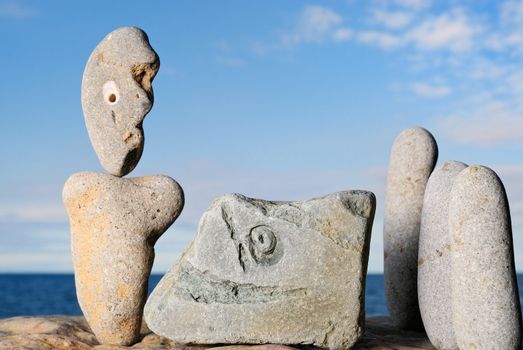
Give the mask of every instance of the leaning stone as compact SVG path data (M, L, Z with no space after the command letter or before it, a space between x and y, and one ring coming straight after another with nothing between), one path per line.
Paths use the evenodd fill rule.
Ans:
M93 173L77 173L70 177L63 188L63 200L69 216L71 229L73 263L78 300L84 314L100 343L128 345L137 341L140 331L143 309L147 294L148 280L154 258L154 245L156 241L175 220L181 212L184 201L182 189L174 180L165 176L154 176L124 179L105 174Z
M436 163L438 153L436 141L428 131L422 128L412 128L402 131L393 143L390 159L385 200L384 229L384 273L385 291L389 313L392 320L397 327L404 329L418 329L423 328L418 304L417 283L418 243L419 236L421 213L426 183Z
M451 191L449 207L449 224L453 240L451 254L452 264L452 285L453 321L457 342L460 349L501 349L508 350L521 348L521 323L520 304L514 262L510 212L503 184L494 171L486 167L474 165L467 168L458 175Z
M209 344L261 344L268 343L313 345L335 349L350 348L362 334L364 325L364 284L367 267L370 236L375 207L375 198L372 193L363 191L348 191L300 202L273 202L249 198L235 194L222 196L215 201L201 219L196 238L168 273L164 276L148 299L145 309L145 320L152 331L180 343Z
M467 165L461 162L449 161L434 170L427 183L423 204L419 242L418 269L418 298L423 324L429 338L436 348L442 350L458 350L452 322L451 281L451 261L450 257L452 241L448 223L449 214L448 210L451 189L455 178Z
M132 27L122 27L108 34L92 53L88 61L84 72L82 84L82 105L86 124L91 142L104 169L115 176L123 176L131 172L137 164L142 154L144 142L142 123L146 115L152 107L153 101L153 92L151 83L159 68L159 58L150 45L147 36L142 30Z

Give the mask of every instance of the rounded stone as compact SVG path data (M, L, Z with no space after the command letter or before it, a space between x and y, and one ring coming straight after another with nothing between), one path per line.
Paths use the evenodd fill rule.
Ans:
M421 213L426 183L437 161L438 151L436 142L431 134L423 128L417 127L407 129L400 133L395 140L391 152L389 165L385 198L384 229L384 285L388 308L391 319L396 326L403 329L418 329L423 328L418 304L417 289L417 277L418 247Z
M501 349L508 350L521 348L521 316L514 262L510 213L506 194L502 183L494 171L486 167L475 165L464 169L455 179L450 196L449 209L449 224L453 240L451 252L452 265L451 276L453 319L454 328L459 349Z
M153 103L153 92L151 84L159 68L159 59L157 54L150 46L147 35L140 29L133 27L122 27L110 33L99 43L90 56L85 68L82 84L82 104L86 125L92 145L104 169L111 174L117 176L123 176L131 172L137 164L143 152L144 138L142 123L147 113L151 110Z
M177 218L183 208L184 196L181 187L172 179L166 176L153 176L124 179L105 174L93 173L76 173L68 179L63 190L63 200L70 220L72 253L77 295L80 306L89 324L99 341L104 344L129 345L139 340L143 309L147 294L148 281L154 258L154 245L157 240Z
M436 348L442 350L458 350L452 323L451 280L451 260L450 256L452 241L448 224L448 211L450 194L455 177L468 165L455 161L449 161L435 169L428 180L425 192L422 211L419 242L418 265L418 298L423 324L429 338Z

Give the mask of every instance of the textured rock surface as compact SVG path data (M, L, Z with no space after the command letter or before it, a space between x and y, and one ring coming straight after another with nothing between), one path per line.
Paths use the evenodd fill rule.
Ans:
M521 316L514 262L510 213L504 188L501 181L491 169L481 166L469 166L456 177L450 196L449 211L449 224L453 239L451 254L452 262L452 285L453 320L457 342L460 349L521 349Z
M448 224L449 214L449 200L453 182L456 176L468 166L463 163L450 160L434 170L428 181L425 192L422 212L419 243L418 268L418 297L421 314L425 330L434 346L441 350L454 350L458 349L452 325L451 278L451 253L452 239Z
M184 201L182 189L174 180L165 176L158 176L124 179L105 174L93 173L77 173L70 177L63 188L63 200L69 216L71 228L72 252L77 295L82 310L98 339L105 344L130 344L137 339L146 297L148 280L154 257L154 244L163 232L171 225L181 212Z
M83 317L69 317L52 316L48 317L19 317L0 320L0 349L5 350L82 350L86 349L107 350L140 349L147 350L200 350L209 349L209 346L186 346L177 344L163 337L153 334L143 325L141 335L140 342L131 347L99 345ZM394 330L387 318L372 318L367 321L365 333L352 349L359 350L406 350L419 349L434 350L425 336L420 333ZM295 348L282 345L238 345L213 347L212 350L294 350Z
M405 329L418 329L422 327L422 323L418 304L417 285L418 242L423 198L427 181L436 163L438 154L437 145L432 135L426 130L422 128L413 128L405 130L397 136L392 147L389 165L385 201L384 228L384 271L385 291L389 313L394 323L399 327Z
M375 198L372 193L363 191L348 191L300 202L272 202L247 198L240 195L225 195L215 201L201 219L197 237L169 272L164 276L147 301L145 316L148 326L156 333L181 343L212 344L248 343L311 344L324 347L343 348L352 346L363 332L364 312L364 283L366 274L370 236L375 207Z
M88 61L84 72L82 84L82 105L86 124L91 142L103 167L110 173L117 176L123 176L132 171L137 164L143 151L144 139L142 124L144 117L152 108L153 100L153 92L151 83L159 68L159 58L150 45L146 34L138 28L130 27L124 27L116 30L107 35L93 51Z

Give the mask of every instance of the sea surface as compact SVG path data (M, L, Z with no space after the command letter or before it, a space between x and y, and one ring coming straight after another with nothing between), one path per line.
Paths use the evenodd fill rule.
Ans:
M0 318L27 315L81 315L81 311L77 302L73 274L0 274ZM369 274L367 278L366 291L366 316L388 315L385 300L382 274ZM149 282L149 293L155 287L163 275L152 275ZM519 274L518 278L520 294L520 300L523 300L522 290L523 286L523 274Z

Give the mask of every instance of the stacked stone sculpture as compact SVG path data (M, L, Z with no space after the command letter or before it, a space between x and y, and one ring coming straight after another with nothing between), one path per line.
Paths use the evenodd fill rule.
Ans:
M153 94L151 83L159 67L158 56L151 47L145 33L139 29L131 27L123 27L112 32L98 45L89 58L84 74L82 86L82 103L86 124L92 144L102 165L109 174L86 172L74 174L65 183L63 191L63 201L70 219L73 263L78 301L89 324L100 342L105 344L130 345L139 340L143 309L146 300L148 281L154 258L154 243L176 219L182 210L184 202L183 191L176 181L166 176L151 176L135 178L120 178L134 169L142 154L144 142L142 121L153 105Z
M398 328L407 329L422 329L422 323L418 304L417 285L418 244L419 238L421 213L426 183L437 161L438 151L436 142L431 134L423 128L409 128L400 133L393 144L390 158L385 199L384 230L384 284L388 308L391 319Z
M63 186L63 201L70 219L72 252L78 300L88 323L99 341L111 345L132 345L139 340L143 314L150 330L177 343L190 344L296 344L334 349L351 348L363 333L365 324L365 285L371 233L376 204L374 194L366 191L343 191L304 201L276 202L250 198L237 194L224 195L215 200L201 218L196 237L162 279L146 302L148 281L154 258L154 244L178 217L184 205L184 192L175 180L161 175L124 179L138 164L144 148L143 120L153 105L152 82L159 68L159 59L142 30L132 27L124 27L111 32L95 49L87 62L82 85L82 104L89 137L102 166L108 173L83 172L72 175ZM385 291L391 320L400 329L425 329L432 343L438 350L491 349L521 350L521 314L514 262L510 214L504 187L495 173L484 166L469 166L456 161L447 162L433 172L438 155L437 145L432 135L422 127L404 130L396 139L391 152L385 203L384 230Z
M375 208L375 198L372 193L363 191L345 191L301 202L273 202L248 198L241 195L225 195L215 201L201 219L197 237L155 288L145 307L145 320L153 332L181 343L212 344L233 344L237 343L260 344L268 343L313 345L333 349L349 349L362 334L365 320L364 307L364 291L371 231Z

